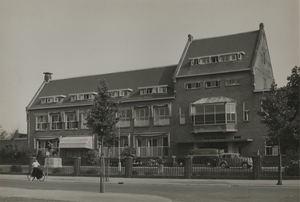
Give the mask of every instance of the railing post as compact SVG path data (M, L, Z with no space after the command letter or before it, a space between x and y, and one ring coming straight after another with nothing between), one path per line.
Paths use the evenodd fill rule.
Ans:
M252 157L253 161L253 179L255 179L259 180L261 175L261 156L259 155L255 156Z
M126 157L125 160L125 178L130 178L132 173L132 158L130 157Z
M184 168L185 168L184 171L184 175L186 179L191 179L192 173L192 158L191 156L187 156L185 157Z
M78 176L80 172L81 161L81 157L74 157L74 176Z

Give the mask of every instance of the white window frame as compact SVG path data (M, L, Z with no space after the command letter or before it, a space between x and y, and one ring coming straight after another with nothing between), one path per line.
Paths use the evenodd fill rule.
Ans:
M250 102L248 101L244 101L243 104L243 121L248 122L250 121L250 107L249 106Z
M130 116L131 110L132 109L127 108L129 109L122 109L121 112L121 116L119 122L117 123L117 127L123 128L126 127L130 127L130 125L132 117Z
M81 129L90 129L84 124L87 123L86 119L88 114L84 112L85 113L80 113L81 123L80 121L81 125Z
M62 117L61 113L51 113L50 116L50 130L62 130L62 123L63 125ZM57 115L58 119L59 120L53 120L54 116L55 118ZM54 126L56 127L53 127Z
M65 121L66 119L65 125L65 129L67 130L71 130L78 129L78 119L77 114L74 110L74 112L66 112L65 115Z
M237 86L241 85L241 79L239 78L234 78L230 79L226 79L225 82L225 86Z
M221 86L221 84L220 80L212 80L210 81L205 81L205 88L217 88ZM208 83L210 83L210 86L208 86ZM211 85L214 84L216 85Z
M182 107L179 107L179 123L180 125L184 125L185 123L185 115L186 114L182 113Z
M153 110L154 114L154 126L169 125L170 125L170 113L169 108L167 105L165 106L160 107L154 106Z
M185 89L188 90L193 90L201 88L201 83L202 82L199 81L195 82L185 83ZM191 86L189 89L189 84Z
M276 145L271 146L267 145L267 143L265 140L265 155L268 156L278 156L278 146Z
M44 115L36 115L36 131L46 131L48 128L47 116L46 114ZM38 118L42 118L42 120L40 123L40 119Z
M149 108L147 107L143 108L135 108L135 117L134 126L138 127L142 127L149 126ZM144 114L142 117L141 114Z

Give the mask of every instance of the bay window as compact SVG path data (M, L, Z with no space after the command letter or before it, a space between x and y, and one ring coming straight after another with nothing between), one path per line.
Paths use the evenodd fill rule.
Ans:
M192 117L194 125L209 125L218 124L235 123L236 119L235 103L218 103L214 104L201 104L192 106Z

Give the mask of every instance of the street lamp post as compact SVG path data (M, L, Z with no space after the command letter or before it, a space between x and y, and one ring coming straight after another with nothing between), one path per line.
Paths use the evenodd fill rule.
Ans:
M118 161L119 159L118 164L118 171L120 175L121 173L121 166L120 151L120 124L119 122L118 131L118 137L119 135L118 140Z

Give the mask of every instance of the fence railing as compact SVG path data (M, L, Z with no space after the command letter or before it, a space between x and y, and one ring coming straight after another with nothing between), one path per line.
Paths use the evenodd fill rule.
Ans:
M160 163L155 159L143 159L127 161L128 158L124 159L119 163L118 159L110 158L112 159L106 159L105 168L105 176L117 176L121 177L126 175L126 169L130 168L131 171L130 176L135 177L147 177L151 176L156 177L186 177L186 165L180 166L180 164L175 163L171 160L165 159ZM261 161L259 168L253 160L253 166L248 168L243 168L240 163L238 166L232 166L235 162L227 167L223 168L220 165L220 161L210 165L205 164L205 161L191 161L190 174L192 178L211 178L215 179L220 178L249 179L253 179L255 174L259 171L259 177L264 178L276 178L278 175L278 166L272 166L276 163L272 163L269 167ZM74 165L55 168L45 166L41 166L48 175L74 175L79 166L78 175L85 176L99 176L101 172L100 165L83 165L79 162L77 166ZM299 169L299 164L296 163L281 167L283 178L294 178L299 179L300 172ZM13 165L0 165L0 173L18 172L23 173L29 173L29 166L23 165L22 166L14 165L14 170L12 169ZM16 166L20 167L16 171ZM130 165L127 163L132 162Z

